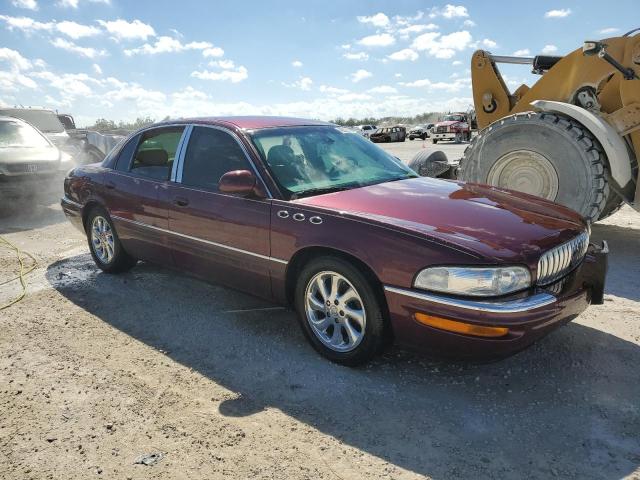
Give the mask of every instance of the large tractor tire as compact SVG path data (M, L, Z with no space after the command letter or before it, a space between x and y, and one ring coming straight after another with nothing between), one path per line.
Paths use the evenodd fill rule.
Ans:
M569 117L553 113L526 112L508 116L493 123L477 135L465 151L461 164L460 179L464 181L482 183L532 194L564 205L576 211L591 221L597 221L605 211L610 194L606 156L600 144L584 126Z
M426 149L423 149L417 153L408 164L408 166L421 176L439 178L451 178L449 173L451 169L446 156L443 151L430 151Z

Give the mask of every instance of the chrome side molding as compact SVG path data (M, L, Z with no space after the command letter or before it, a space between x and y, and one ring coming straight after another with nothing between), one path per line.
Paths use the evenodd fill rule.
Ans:
M500 313L504 314L524 312L543 307L554 303L557 301L556 297L548 293L540 293L521 299L507 301L471 300L461 299L401 288L384 285L385 291L402 295L424 301L469 310L493 313Z

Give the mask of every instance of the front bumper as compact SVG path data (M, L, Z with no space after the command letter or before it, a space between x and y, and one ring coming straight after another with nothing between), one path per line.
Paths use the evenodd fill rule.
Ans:
M453 140L455 139L457 134L455 133L433 133L431 136L432 139L441 140Z
M604 241L601 247L592 244L580 266L570 274L551 285L512 295L505 299L495 300L471 300L385 285L385 293L396 342L410 348L451 357L482 359L503 357L525 348L554 329L574 319L591 304L602 304L606 274L608 247ZM418 322L415 317L417 312L474 325L493 327L507 327L510 331L502 337L490 338L461 334L428 326Z

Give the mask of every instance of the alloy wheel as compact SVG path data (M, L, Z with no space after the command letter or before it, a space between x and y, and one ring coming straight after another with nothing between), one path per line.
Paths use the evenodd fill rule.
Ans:
M109 223L104 217L98 215L93 218L91 229L91 245L96 256L102 263L107 264L113 260L114 256L114 239L113 232Z
M333 271L322 271L312 277L307 286L305 294L305 307L306 319L316 337L328 348L337 352L348 352L354 350L362 341L364 337L366 324L366 314L363 302L360 295L353 285L343 276Z

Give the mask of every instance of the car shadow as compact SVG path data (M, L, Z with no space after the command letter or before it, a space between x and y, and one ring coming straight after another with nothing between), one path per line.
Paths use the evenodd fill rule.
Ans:
M599 224L593 224L592 229L591 240L598 243L605 239L608 243L610 250L608 261L609 265L605 293L635 301L640 301L640 255L638 247L640 243L640 229L628 228L615 225Z
M59 200L47 199L46 204L29 201L21 201L13 200L3 202L0 206L0 234L13 233L40 228L60 223L65 221L65 217L59 205Z
M158 350L237 394L217 407L222 416L245 417L271 406L334 438L409 471L436 479L467 478L505 478L568 476L579 478L623 478L640 466L640 382L630 374L640 362L639 345L573 322L518 355L493 364L476 364L431 360L393 348L366 367L353 369L337 366L318 356L305 341L292 312L275 309L267 302L147 264L140 264L129 273L115 276L98 271L87 254L61 260L48 267L46 276L50 284L71 301L126 334Z

